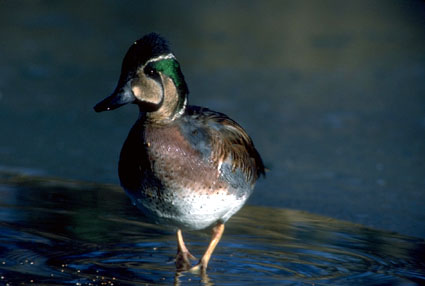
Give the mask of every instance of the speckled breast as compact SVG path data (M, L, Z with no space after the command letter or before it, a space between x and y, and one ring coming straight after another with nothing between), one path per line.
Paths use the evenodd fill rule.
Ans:
M242 172L238 170L230 171L230 165L225 163L220 166L215 166L211 160L208 152L198 150L183 134L182 129L177 123L168 125L147 125L142 132L143 147L144 151L139 165L140 179L138 188L129 188L123 185L133 202L151 219L157 223L166 224L185 229L200 229L205 228L219 220L225 222L236 212L241 208L250 194L252 189L249 184L232 186L231 181L227 180L231 171L233 176L243 176ZM205 137L204 148L208 149L208 141ZM120 165L124 154L128 152L122 150Z

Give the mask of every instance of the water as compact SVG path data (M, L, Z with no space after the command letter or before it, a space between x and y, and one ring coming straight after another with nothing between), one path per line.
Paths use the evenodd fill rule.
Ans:
M424 284L425 190L425 3L419 0L303 1L130 1L38 1L0 1L0 133L0 277L0 284L76 285L185 284L227 284L404 285ZM250 133L269 170L266 180L260 180L246 208L230 221L222 241L212 259L207 277L189 274L176 277L172 260L176 247L173 231L143 223L139 213L118 188L117 163L119 151L131 126L137 117L137 109L132 105L102 115L94 113L91 107L114 90L123 55L134 40L151 31L158 31L170 40L190 88L189 102L229 114ZM193 252L200 257L210 236L206 231L185 234ZM328 217L359 223L365 226L333 220ZM40 176L8 175L13 172ZM48 179L53 176L77 181ZM322 218L308 213L327 215Z
M247 206L229 221L224 235L211 260L207 275L185 273L177 274L172 260L176 250L175 234L172 230L143 222L143 217L127 198L122 190L116 186L87 183L5 173L0 173L0 285L171 285L307 285L425 285L425 240L367 228L354 224L291 210ZM184 232L190 251L199 257L203 252L209 240L209 231Z

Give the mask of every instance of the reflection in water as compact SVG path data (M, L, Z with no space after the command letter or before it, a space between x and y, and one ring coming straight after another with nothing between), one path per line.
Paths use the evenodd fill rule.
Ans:
M246 207L229 221L227 231L213 257L207 275L184 273L176 274L173 259L176 249L173 231L160 226L144 223L140 213L130 203L123 192L117 186L88 184L75 182L0 174L0 267L1 285L33 284L52 285L137 285L141 284L208 285L287 285L291 284L340 285L384 285L389 284L416 285L425 283L425 245L423 240L370 229L357 225L296 211L255 207ZM207 231L187 234L192 252L199 255L208 242L209 235Z

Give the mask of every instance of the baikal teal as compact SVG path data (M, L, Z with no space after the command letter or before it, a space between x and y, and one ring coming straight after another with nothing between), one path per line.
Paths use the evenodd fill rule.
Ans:
M154 32L143 37L131 46L124 58L119 82L113 94L97 104L94 108L97 112L114 109L128 103L133 103L139 106L140 116L130 131L121 151L119 163L119 177L122 186L133 202L151 222L176 228L178 245L176 265L178 271L205 272L210 258L224 231L224 225L236 212L240 210L253 191L257 179L264 174L264 166L262 160L251 139L240 125L224 114L204 107L187 105L188 89L180 65L164 39ZM196 259L188 250L183 239L182 230L199 230L211 227L213 232L210 244L198 263L194 267L189 260Z

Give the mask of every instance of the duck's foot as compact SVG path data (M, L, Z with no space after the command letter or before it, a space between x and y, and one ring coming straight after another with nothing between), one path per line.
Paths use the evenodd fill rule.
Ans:
M194 273L206 273L206 269L208 264L207 262L206 264L202 262L202 258L197 264L189 269L188 270L189 272Z
M186 271L190 270L192 266L191 261L192 260L196 260L196 258L188 251L178 251L178 252L175 259L175 263L177 271Z
M220 240L222 235L224 231L224 224L222 223L218 223L213 229L211 242L210 243L205 253L199 262L189 270L190 272L197 273L202 272L200 273L205 273L211 256L215 248Z
M205 273L211 256L215 248L220 240L225 228L223 223L219 222L212 230L212 237L209 246L200 260L195 266L191 267L190 259L196 259L188 250L185 245L183 239L180 228L177 232L178 250L176 257L176 265L177 271L189 271L195 273Z
M192 266L190 260L196 260L196 256L195 258L189 251L185 245L182 234L180 228L177 232L178 249L175 261L177 271L188 271L191 267Z

